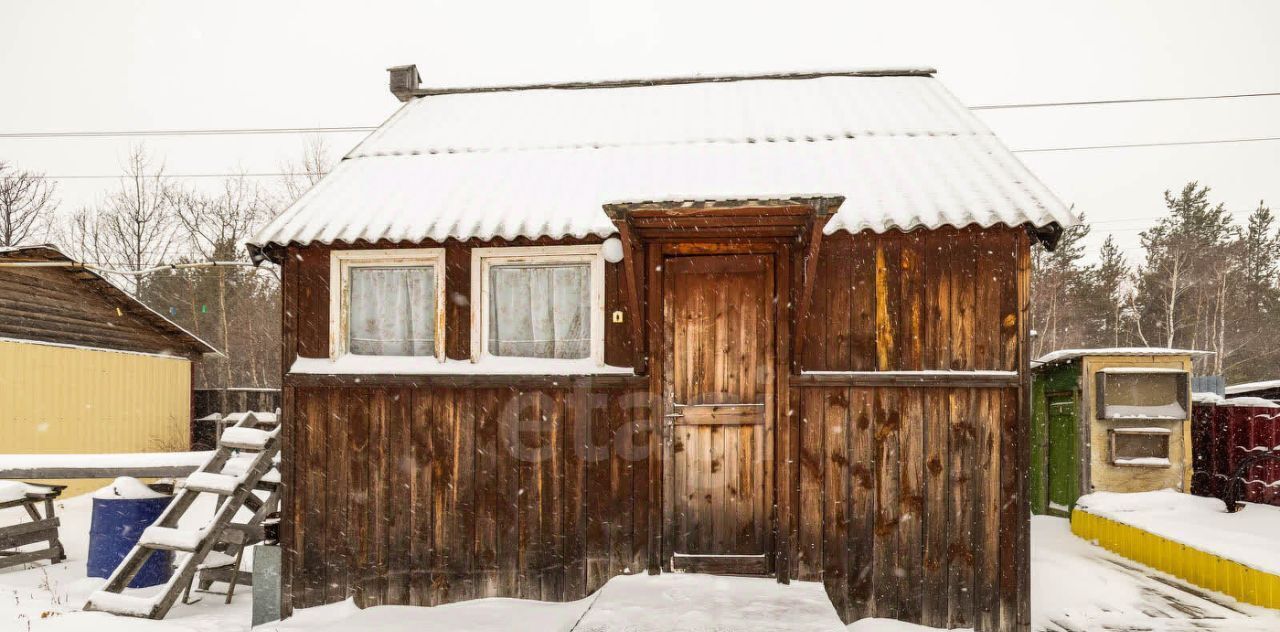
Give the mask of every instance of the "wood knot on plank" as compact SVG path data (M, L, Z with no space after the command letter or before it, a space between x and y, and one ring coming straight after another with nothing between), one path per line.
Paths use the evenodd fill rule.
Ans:
M941 460L938 456L934 456L927 461L927 468L930 474L935 477L940 475L943 468Z
M899 517L893 517L878 521L874 529L876 536L885 537L891 535L895 532L899 521Z
M971 567L974 561L973 551L959 543L953 543L948 547L947 558L949 564L958 564Z
M854 479L860 488L868 490L872 488L872 481L869 470L864 463L855 463L851 469L851 474Z

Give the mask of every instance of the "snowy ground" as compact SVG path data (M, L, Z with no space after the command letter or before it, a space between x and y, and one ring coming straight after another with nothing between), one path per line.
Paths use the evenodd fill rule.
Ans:
M359 630L431 632L646 632L650 630L774 632L818 632L842 629L818 584L795 583L784 588L769 580L678 575L618 577L597 594L575 603L555 604L503 599L481 600L433 608L385 607L357 610L350 602L302 611L285 623L262 626L256 632L309 632ZM1099 630L1161 632L1199 630L1243 632L1280 630L1280 612L1241 604L1221 594L1205 592L1096 547L1070 534L1066 520L1038 517L1033 520L1033 629L1054 632L1075 632ZM247 588L227 607L218 595L206 595L198 604L177 604L166 620L156 622L78 611L87 597L103 580L84 578L91 498L84 495L59 502L63 541L70 558L62 564L0 570L0 630L123 632L248 632L251 604ZM885 620L866 620L849 625L850 632L917 632L925 628ZM212 508L197 508L187 515L197 520ZM13 521L14 513L0 511L0 521Z
M1067 519L1034 516L1032 524L1032 599L1033 629L1055 632L1072 632L1101 630L1159 632L1194 630L1214 630L1240 632L1280 630L1280 612L1240 603L1228 596L1193 587L1173 577L1114 554L1079 538L1070 532Z

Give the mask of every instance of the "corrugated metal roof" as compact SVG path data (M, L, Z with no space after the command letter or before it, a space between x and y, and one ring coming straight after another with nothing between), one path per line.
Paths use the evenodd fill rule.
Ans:
M827 232L970 225L1070 224L1076 219L988 130L934 78L927 76L837 76L796 79L769 79L585 89L537 89L432 95L412 100L353 150L329 175L257 235L255 245L366 240L417 241L422 239L609 235L615 231L600 206L613 202L842 195L847 200L826 227Z

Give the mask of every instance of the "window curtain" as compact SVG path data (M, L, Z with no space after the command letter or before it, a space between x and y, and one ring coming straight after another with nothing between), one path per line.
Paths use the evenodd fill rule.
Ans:
M565 264L561 265L495 265L490 268L489 291L489 330L488 351L490 355L547 358L585 358L590 356L590 266L586 264Z
M434 266L420 267L352 267L349 273L349 295L348 352L362 355L429 356L435 354L436 292Z

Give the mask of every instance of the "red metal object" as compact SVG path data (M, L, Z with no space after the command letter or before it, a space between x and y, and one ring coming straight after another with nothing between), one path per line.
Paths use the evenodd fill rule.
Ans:
M1280 454L1280 409L1242 406L1225 406L1196 403L1193 407L1192 436L1193 462L1192 494L1221 498L1228 492L1227 483L1235 477L1247 458L1262 454ZM1258 459L1254 464L1244 469L1239 477L1243 492L1242 501L1280 506L1280 459Z

